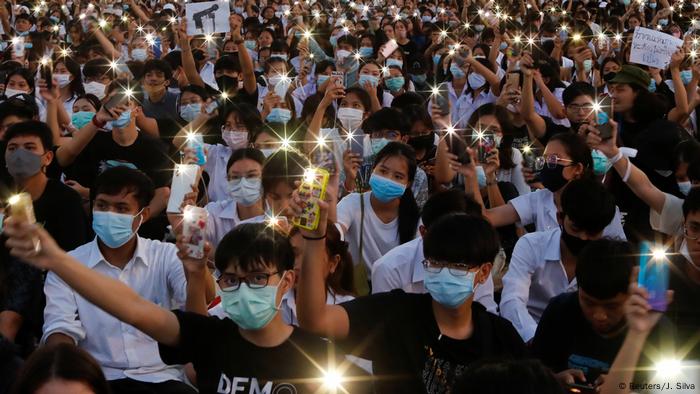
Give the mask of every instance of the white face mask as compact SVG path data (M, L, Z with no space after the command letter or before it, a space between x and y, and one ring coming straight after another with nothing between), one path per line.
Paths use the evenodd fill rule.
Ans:
M65 87L69 85L71 81L70 79L71 75L69 74L53 74L53 76L57 82L58 86L61 88Z
M364 113L362 110L351 108L343 107L338 110L338 118L344 128L349 131L353 131L357 129L361 126L363 118Z
M6 88L4 93L5 95L8 99L12 97L13 96L21 94L28 94L27 92L19 90L8 88Z
M92 94L96 96L97 96L97 98L101 100L105 97L105 93L106 85L103 84L99 82L93 81L94 82L85 83L84 85L85 93L88 94Z
M486 82L485 77L475 72L473 72L469 74L468 78L468 82L469 86L473 89L477 89L483 87Z

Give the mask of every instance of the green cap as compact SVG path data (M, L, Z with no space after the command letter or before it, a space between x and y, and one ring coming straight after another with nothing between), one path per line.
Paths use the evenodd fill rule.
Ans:
M630 65L623 65L620 70L608 83L614 84L618 83L625 84L636 85L645 89L649 87L651 80L651 78L648 73L644 70L638 67Z

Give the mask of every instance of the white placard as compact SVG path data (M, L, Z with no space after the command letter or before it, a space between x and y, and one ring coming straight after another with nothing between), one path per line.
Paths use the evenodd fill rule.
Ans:
M230 28L228 19L230 15L229 1L211 1L209 2L186 3L187 35L197 35L219 33L224 32L229 32Z
M640 64L662 69L666 68L670 62L672 54L678 50L683 44L683 40L674 37L668 34L658 31L641 27L636 27L634 32L630 57L630 63Z

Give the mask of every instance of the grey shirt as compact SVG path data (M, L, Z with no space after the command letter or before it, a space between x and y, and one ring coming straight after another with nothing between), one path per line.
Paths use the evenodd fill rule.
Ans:
M179 96L179 94L166 91L166 93L160 101L156 102L152 102L149 98L145 98L143 102L143 111L146 116L151 118L160 119L169 118L175 121L180 121L177 105Z

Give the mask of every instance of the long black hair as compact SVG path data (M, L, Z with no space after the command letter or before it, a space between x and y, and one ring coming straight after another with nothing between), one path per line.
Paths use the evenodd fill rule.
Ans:
M512 145L514 134L514 129L507 109L503 107L499 106L494 103L487 103L476 109L471 116L468 123L471 129L475 128L480 118L484 116L494 116L499 123L503 136L500 146L498 147L499 153L500 168L505 170L515 168L516 164L513 162L512 153L513 155Z
M574 164L582 163L583 171L581 178L593 178L593 161L590 149L582 136L572 133L560 133L553 136L549 141L549 143L556 141L562 144Z
M71 93L75 97L81 96L85 94L82 78L82 74L80 66L77 62L68 56L58 57L55 54L54 67L59 63L63 63L70 74L73 78L69 85Z
M400 142L390 142L384 148L379 151L374 162L374 167L389 157L401 156L407 161L409 185L400 199L398 219L400 245L414 239L418 222L420 215L418 207L410 185L414 181L417 168L417 162L414 149L408 145Z

